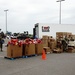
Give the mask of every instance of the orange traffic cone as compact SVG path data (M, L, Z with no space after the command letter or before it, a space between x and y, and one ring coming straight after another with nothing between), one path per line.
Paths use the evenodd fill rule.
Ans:
M46 60L46 57L45 50L43 50L42 55L42 59L45 60Z

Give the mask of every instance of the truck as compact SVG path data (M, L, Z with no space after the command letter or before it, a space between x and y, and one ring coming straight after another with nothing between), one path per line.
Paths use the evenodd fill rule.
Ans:
M52 36L55 38L56 36L56 32L69 32L73 34L75 34L75 24L55 24L41 23L36 23L34 26L34 34L33 32L34 36L37 36L39 38L43 38L41 37L45 35Z

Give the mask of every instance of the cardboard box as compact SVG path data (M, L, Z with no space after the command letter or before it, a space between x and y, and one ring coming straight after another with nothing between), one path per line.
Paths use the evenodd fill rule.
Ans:
M36 54L42 54L43 46L43 44L41 43L37 43L39 44L35 44L35 50Z
M70 32L56 32L56 39L58 37L62 37L63 39L63 35L64 36L68 37L73 34Z
M48 47L53 50L55 47L56 49L56 41L52 42L50 42L48 43Z
M16 45L14 45L13 48L13 57L22 57L22 46Z
M47 54L48 52L51 53L52 53L52 50L48 47L43 47L43 48Z
M7 57L11 58L22 57L22 46L20 47L17 45L8 45L7 50Z
M43 47L48 47L48 43L43 43Z
M42 39L43 47L48 47L48 39Z
M35 53L35 44L26 44L25 47L25 52L24 50L25 54L24 52L25 56L28 55L34 55Z
M56 48L54 49L53 50L54 53L59 53L63 52L62 49L58 48Z
M75 41L75 35L72 35L72 36Z
M43 38L41 39L49 39L49 36L45 35L41 37Z
M48 39L54 38L52 36L48 36Z
M12 58L13 56L13 46L12 45L8 45L7 50L7 57Z
M75 49L73 47L69 47L67 51L69 52L67 53L75 53Z

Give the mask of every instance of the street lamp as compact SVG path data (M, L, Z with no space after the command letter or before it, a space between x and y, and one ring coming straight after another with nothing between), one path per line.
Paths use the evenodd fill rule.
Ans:
M60 6L59 17L59 24L61 24L61 2L66 0L59 0L55 2L60 2Z
M8 9L4 10L4 11L6 15L6 35L7 33L7 13Z

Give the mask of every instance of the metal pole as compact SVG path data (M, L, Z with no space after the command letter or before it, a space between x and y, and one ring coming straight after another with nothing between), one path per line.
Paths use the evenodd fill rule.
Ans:
M61 24L61 0L60 2L60 10L59 14L60 12L59 17L59 24Z
M61 24L61 2L66 0L59 0L55 2L60 2L60 6L59 15L59 24Z
M7 33L7 10L6 12L6 35Z
M5 11L6 19L6 35L7 33L7 11L9 10L3 10Z

